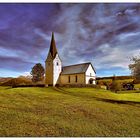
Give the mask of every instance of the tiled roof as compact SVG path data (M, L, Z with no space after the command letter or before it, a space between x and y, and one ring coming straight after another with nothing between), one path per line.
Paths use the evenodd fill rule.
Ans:
M76 64L77 65L64 66L62 69L61 75L62 74L71 74L82 73L86 72L87 69L90 64L93 65L89 62L88 63ZM94 66L92 66L92 67L93 67ZM94 71L94 68L93 69Z

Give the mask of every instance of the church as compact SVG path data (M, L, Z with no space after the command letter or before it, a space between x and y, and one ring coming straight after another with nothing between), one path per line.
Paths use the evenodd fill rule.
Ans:
M45 85L48 86L62 85L71 84L96 84L96 74L95 70L93 66L90 62L66 66L62 66L62 62L59 55L57 50L55 41L54 37L54 33L52 33L51 44L50 42L50 47L47 58L45 62Z

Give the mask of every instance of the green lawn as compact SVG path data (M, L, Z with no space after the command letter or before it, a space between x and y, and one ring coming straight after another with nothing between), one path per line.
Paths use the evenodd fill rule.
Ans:
M135 93L131 91L117 94L104 90L100 89L86 88L18 88L0 87L0 136L59 136L64 137L81 136L113 136L140 136L140 94L137 90Z

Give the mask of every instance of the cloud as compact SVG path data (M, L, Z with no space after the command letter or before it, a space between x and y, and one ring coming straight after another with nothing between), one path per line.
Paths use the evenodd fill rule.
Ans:
M14 70L20 72L24 72L24 70L28 70L32 68L30 67L34 65L34 63L28 61L28 62L22 59L23 58L13 57L8 57L0 56L0 68L5 69Z
M12 52L12 50L11 49L7 49L2 47L0 47L0 56L5 56L10 57L8 56L13 57L14 57L18 56L17 52Z
M135 41L136 37L139 37L139 23L136 21L140 18L136 12L139 13L132 7L136 5L130 5L128 10L127 4L122 6L115 4L115 10L113 5L99 5L101 4L95 5L78 5L73 5L68 8L62 8L59 18L59 22L62 21L66 21L64 26L68 29L65 32L65 42L63 42L64 50L60 53L63 55L63 59L65 63L72 63L88 61L92 61L95 66L98 70L104 69L104 67L113 68L121 68L127 71L129 63L130 63L129 58L135 55L139 52L139 47L138 45L139 41ZM126 38L136 36L129 42ZM115 13L123 13L120 15ZM66 17L70 17L66 20ZM113 14L111 13L114 9Z
M30 71L32 65L39 62L43 64L47 56L50 45L51 33L52 31L55 32L55 39L59 54L63 62L63 65L66 65L91 61L94 65L97 70L97 74L101 75L107 73L113 74L116 68L116 73L124 73L128 74L128 70L129 58L139 52L139 47L140 27L139 23L140 19L140 5L136 3L132 4L123 3L119 4L116 3L112 4L89 4L85 3L83 4L0 4L0 59L1 57L0 63L1 69L9 69L14 70L18 72L20 71L25 72ZM106 68L106 67L110 68L110 73Z
M99 50L102 52L102 59L100 59L101 56L99 56L97 57L98 61L96 61L96 68L100 69L105 68L115 68L128 69L128 65L130 64L130 59L132 56L137 55L139 54L139 50L138 48L134 50L130 50L129 48L129 50L126 48L121 47L123 46L118 46L114 48L110 46L108 45L110 44L106 44L101 46L100 45Z

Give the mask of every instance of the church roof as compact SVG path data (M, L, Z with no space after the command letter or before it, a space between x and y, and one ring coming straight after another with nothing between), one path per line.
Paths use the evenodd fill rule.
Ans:
M54 37L54 33L52 33L52 35L50 47L49 53L50 53L53 59L54 59L57 53L57 51Z
M78 73L76 74L81 73L85 73L89 65L91 64L92 67L94 71L95 71L91 63L89 61L88 63L76 64L77 65L64 66L62 69L61 75L62 74L75 74Z

